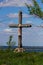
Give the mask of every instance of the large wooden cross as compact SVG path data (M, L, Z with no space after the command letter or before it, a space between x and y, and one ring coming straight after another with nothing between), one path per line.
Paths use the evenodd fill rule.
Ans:
M14 28L18 28L18 48L22 48L22 28L31 27L33 25L29 24L22 24L22 12L20 10L19 15L19 23L17 24L10 24L9 27Z

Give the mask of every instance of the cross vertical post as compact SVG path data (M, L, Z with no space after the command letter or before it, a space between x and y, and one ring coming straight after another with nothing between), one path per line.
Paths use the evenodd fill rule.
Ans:
M18 47L21 48L22 48L22 27L19 27L18 32ZM19 26L22 25L22 12L19 12Z

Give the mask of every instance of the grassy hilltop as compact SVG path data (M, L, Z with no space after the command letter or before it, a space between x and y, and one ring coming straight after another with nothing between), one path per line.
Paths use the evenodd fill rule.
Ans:
M0 65L43 65L43 52L27 52L19 53L15 53L12 51L7 51L9 50L6 51L0 50Z

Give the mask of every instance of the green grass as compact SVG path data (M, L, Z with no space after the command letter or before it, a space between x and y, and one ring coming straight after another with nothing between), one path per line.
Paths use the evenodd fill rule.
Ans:
M15 53L12 51L6 51L0 50L0 65L4 64L9 65L43 65L43 52L36 52L38 53L34 52L27 52L19 53Z

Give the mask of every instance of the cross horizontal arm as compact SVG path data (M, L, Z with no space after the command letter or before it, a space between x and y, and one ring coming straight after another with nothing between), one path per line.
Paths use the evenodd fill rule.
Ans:
M9 24L9 27L12 28L18 28L18 24Z
M30 24L22 24L22 27L32 27L32 25Z
M9 27L13 28L17 28L24 27L22 28L27 27L32 27L32 25L30 24L10 24Z

